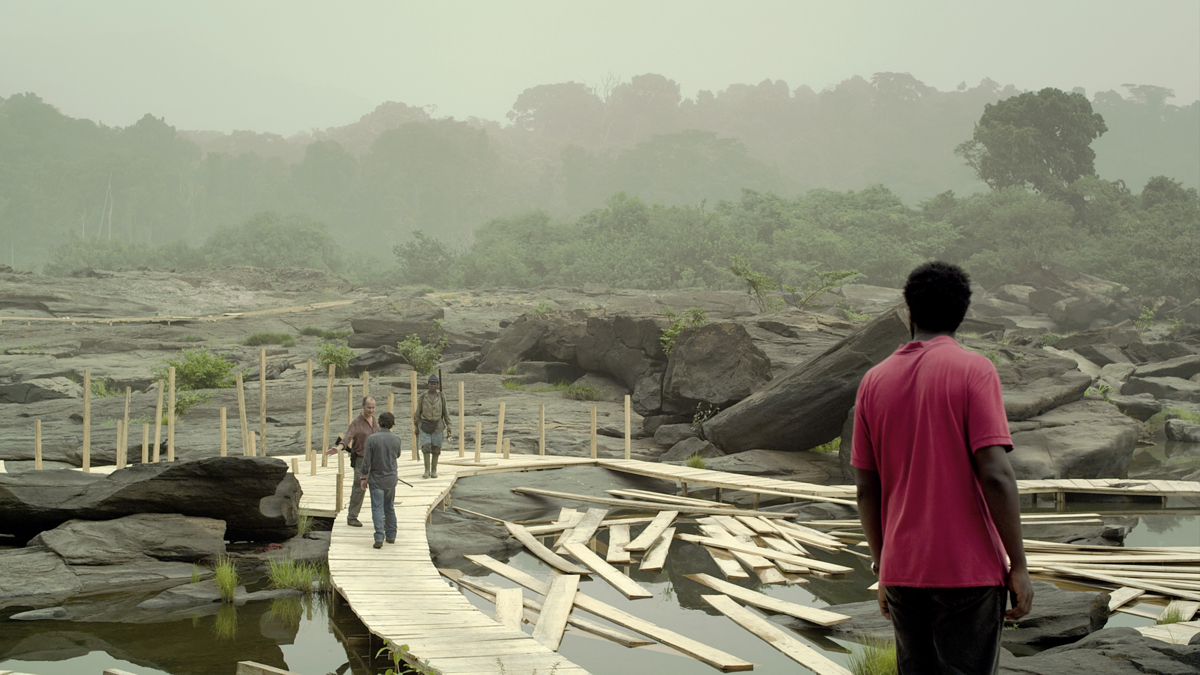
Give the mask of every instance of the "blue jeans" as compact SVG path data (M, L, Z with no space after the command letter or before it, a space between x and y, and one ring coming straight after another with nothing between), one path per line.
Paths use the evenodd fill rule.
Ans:
M394 507L395 487L389 489L369 487L372 517L374 528L374 541L381 542L386 539L395 541L397 531L397 521Z

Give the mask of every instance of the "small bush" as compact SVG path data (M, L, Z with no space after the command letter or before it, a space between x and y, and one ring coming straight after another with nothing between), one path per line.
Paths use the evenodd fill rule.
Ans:
M186 414L192 407L202 404L211 400L212 395L207 393L188 390L177 390L175 398L175 414L177 418ZM164 425L166 418L164 414Z
M698 406L693 416L692 429L698 433L700 433L703 423L714 416L720 411L715 405L701 402Z
M1142 306L1140 313L1138 318L1134 320L1134 324L1135 328L1139 334L1145 333L1153 324L1157 315L1157 308L1150 306Z
M221 356L210 352L205 346L182 350L177 359L167 359L163 361L163 366L153 371L153 376L157 379L168 380L168 367L174 367L176 372L176 390L187 390L225 388L233 386L233 378L230 374L234 364Z
M279 345L283 347L291 347L295 345L295 339L291 334L285 333L257 332L246 337L242 343L245 347L246 346Z
M106 381L102 379L95 379L90 382L91 397L96 398L102 398L120 395L124 393L115 389L109 389Z
M1042 347L1052 346L1062 339L1062 336L1054 333L1046 333L1042 335L1039 345Z
M510 376L515 375L516 371L516 366L514 365L503 370L501 374L503 375Z
M817 297L828 291L832 291L854 280L861 275L857 270L836 270L816 271L798 287L785 285L783 287L784 291L789 294L796 308L804 309L810 306Z
M685 465L688 467L698 469L707 469L706 460L697 454L695 454L688 457L685 461Z
M231 603L233 600L240 581L236 566L231 559L225 556L221 556L217 560L214 572L217 588L224 603Z
M318 337L324 340L334 340L346 338L353 334L353 330L342 330L324 329L312 326L301 329L300 334L306 336Z
M775 282L769 275L753 270L739 255L730 257L731 262L729 269L734 275L744 280L748 285L747 291L761 312L782 308L784 304L782 300L768 297L767 293L773 290Z
M541 315L554 311L556 309L554 305L542 299L534 308L534 314Z
M440 360L442 352L449 343L444 335L438 341L425 344L417 334L411 334L397 344L397 348L406 361L421 375L427 375L433 372Z
M816 446L810 450L814 452L825 453L833 452L835 453L840 450L841 438L839 437L826 443Z
M867 638L859 641L859 647L849 655L847 662L853 675L896 675L898 671L895 643L891 641Z
M273 588L296 590L307 593L322 590L328 586L328 570L324 565L314 562L298 562L290 558L269 561L269 574Z
M666 311L666 317L672 322L670 327L662 329L659 340L665 354L670 355L681 332L684 328L701 326L707 323L706 315L704 310L696 307L689 307L680 315L676 315L669 307Z
M317 347L317 358L322 370L327 370L330 365L334 365L336 374L342 376L347 374L349 361L354 357L354 353L348 346L347 342L341 339L324 342Z
M601 399L600 391L595 387L588 385L570 384L563 391L563 398L584 401L596 401Z

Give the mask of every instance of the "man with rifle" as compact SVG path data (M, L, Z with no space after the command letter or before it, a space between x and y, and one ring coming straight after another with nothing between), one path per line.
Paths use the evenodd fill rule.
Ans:
M440 378L436 375L430 375L427 384L427 392L419 397L416 409L413 414L413 423L418 432L418 444L423 456L425 471L422 478L437 478L437 468L438 460L444 440L449 428L448 410L444 396L440 393Z

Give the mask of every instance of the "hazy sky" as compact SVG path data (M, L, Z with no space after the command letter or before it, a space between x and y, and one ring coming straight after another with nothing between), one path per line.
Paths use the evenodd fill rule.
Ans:
M1086 87L1088 96L1129 82L1174 88L1178 105L1200 98L1200 3L1196 0L1073 0L905 1L734 2L641 0L470 2L216 2L0 0L0 97L31 90L70 115L126 126L148 111L186 129L249 129L287 134L352 122L385 100L437 106L436 114L502 120L521 91L530 86L574 80L594 84L609 72L624 78L653 71L680 82L684 95L771 78L820 90L850 76L885 71L907 72L942 90L988 78L1025 89Z

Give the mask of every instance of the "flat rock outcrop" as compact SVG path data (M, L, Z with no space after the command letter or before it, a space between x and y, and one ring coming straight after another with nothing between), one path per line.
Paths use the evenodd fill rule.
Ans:
M225 521L172 514L138 514L105 521L73 520L39 534L30 541L26 548L37 548L54 553L69 565L113 565L152 558L167 561L194 561L214 558L225 553Z
M1137 442L1139 427L1137 422L1124 415L1114 406L1102 400L1090 398L1061 406L1014 427L1012 435L1014 446L1009 458L1018 479L1123 477L1127 473Z

